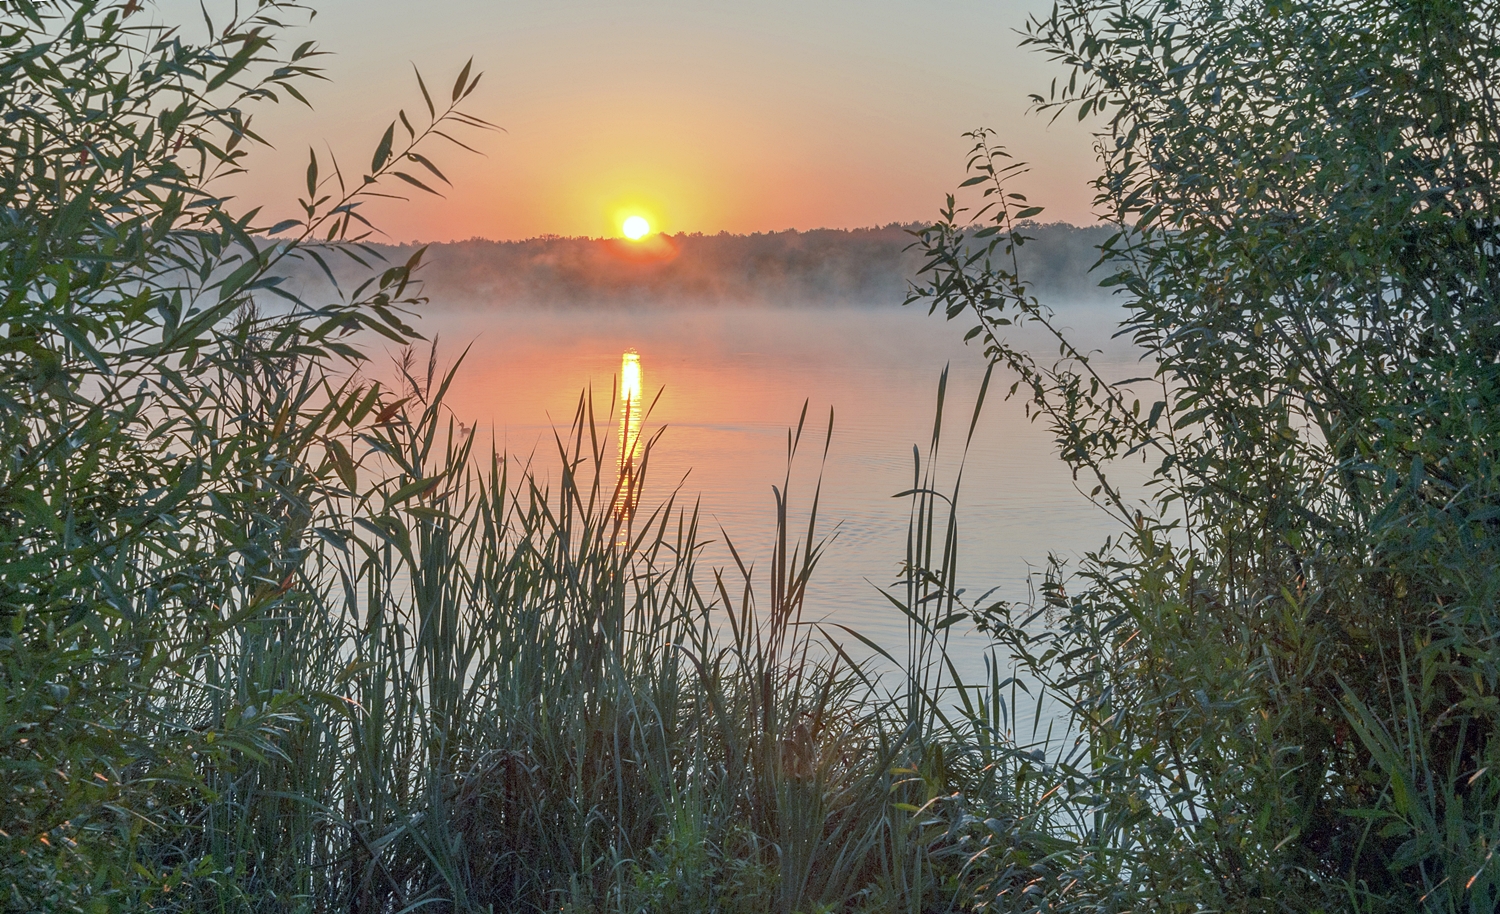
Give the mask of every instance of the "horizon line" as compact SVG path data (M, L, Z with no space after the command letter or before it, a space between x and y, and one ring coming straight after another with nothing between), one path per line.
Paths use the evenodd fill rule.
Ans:
M873 232L938 224L930 221L917 220L909 222L892 222L881 225L850 227L821 227L809 229L788 228L749 232L732 232L725 230L714 232L693 231L657 232L651 234L675 238L745 238L793 234L811 234L821 232L854 233L861 232ZM397 247L424 246L481 242L496 244L522 244L540 241L571 241L594 242L623 241L623 236L564 235L545 233L524 238L492 238L476 235L465 239L427 240L412 239L403 241L391 239L384 241L368 241L365 243L386 244ZM1103 228L1103 223L1080 225L1063 220L1044 222L1029 219L1016 222L1017 227L1027 226L1036 228L1062 226L1075 229Z

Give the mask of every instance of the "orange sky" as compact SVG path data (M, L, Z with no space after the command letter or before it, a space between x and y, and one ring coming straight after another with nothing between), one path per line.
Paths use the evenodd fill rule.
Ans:
M256 152L250 176L232 185L246 203L266 204L271 216L289 215L302 184L309 144L336 152L349 171L368 166L370 152L397 109L422 110L411 67L419 66L437 94L445 94L468 56L485 75L468 108L473 114L505 127L506 133L471 134L484 157L438 147L435 158L456 187L444 197L373 207L374 220L395 240L514 239L544 234L615 235L625 209L643 209L658 230L712 233L865 226L930 219L963 176L966 129L993 126L1016 155L1035 164L1019 189L1048 209L1042 219L1091 222L1087 181L1093 165L1088 132L1069 118L1053 126L1026 112L1028 92L1043 92L1055 72L1040 55L1016 48L1025 13L1050 8L1050 2L922 2L815 0L730 5L690 2L429 0L417 6L388 0L332 0L292 40L316 39L334 55L321 59L331 81L310 86L311 112L291 102L257 114L256 127L278 148Z

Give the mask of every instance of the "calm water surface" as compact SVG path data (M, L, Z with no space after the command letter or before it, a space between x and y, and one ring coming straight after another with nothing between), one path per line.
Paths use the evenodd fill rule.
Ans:
M985 365L979 346L961 342L969 325L905 308L749 308L534 311L443 307L436 302L418 325L428 337L440 336L439 359L450 361L470 346L448 400L460 419L513 456L533 455L542 472L556 465L553 429L567 429L583 392L591 390L601 421L618 393L625 353L635 351L645 415L639 435L662 433L651 455L642 506L657 504L674 489L700 503L716 540L721 526L748 560L767 566L775 515L773 491L786 474L788 435L807 402L808 420L790 486L792 513L803 531L817 473L823 472L818 530L833 537L809 592L806 617L843 623L900 654L904 649L906 622L878 591L891 586L904 553L910 501L892 496L913 484L915 444L925 461L932 435L939 377L950 367L940 473L951 486ZM1071 476L1054 455L1046 427L1027 420L1020 401L1002 399L1012 380L997 372L965 464L960 500L960 579L971 595L995 588L995 598L1025 600L1030 576L1054 553L1075 557L1116 531L1116 524L1075 489ZM1102 355L1107 374L1120 378L1141 373L1127 344L1111 341L1119 310L1105 305L1060 306L1061 322ZM966 671L981 669L982 638L964 632L955 638L955 653ZM617 414L609 417L612 450L633 450L635 428L622 437ZM834 427L826 464L819 463L831 408ZM708 560L722 566L731 560L721 544L712 546ZM1037 335L1026 341L1042 352L1045 341Z

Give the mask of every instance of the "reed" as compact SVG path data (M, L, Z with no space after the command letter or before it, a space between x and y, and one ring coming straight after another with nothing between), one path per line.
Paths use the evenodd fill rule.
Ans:
M158 866L193 861L174 906L228 910L672 911L925 910L940 888L923 859L932 843L908 815L942 782L932 722L945 716L936 667L951 619L924 610L931 588L921 567L931 546L932 491L917 497L909 602L918 663L899 687L882 684L832 638L803 618L806 587L824 548L815 488L802 519L795 511L791 469L808 430L806 410L788 437L788 473L776 491L774 547L761 568L724 534L728 568L707 568L699 510L671 495L623 513L608 433L585 395L547 470L478 449L442 404L454 371L435 373L435 355L424 375L406 365L407 391L368 411L371 422L320 442L334 478L279 518L276 532L297 564L259 576L277 597L198 652L192 673L168 682L158 699L198 729L254 730L204 770L204 795L179 799L178 829L148 847ZM324 388L325 402L290 370L242 393L243 427L270 428L276 415L334 412L371 397L365 387ZM652 444L648 442L629 485L647 478Z
M750 556L724 533L718 568L696 506L643 492L652 450L646 445L624 480L611 465L613 433L586 395L549 461L523 464L473 441L442 404L453 374L407 359L397 390L359 380L361 329L406 345L419 337L405 317L424 303L412 279L422 255L388 266L365 240L359 206L383 187L444 180L424 149L484 123L460 110L479 77L465 65L444 103L417 77L424 105L393 118L363 174L310 154L302 219L263 227L210 190L216 176L244 168L252 103L297 94L296 81L317 75L312 44L281 55L275 43L295 5L269 0L206 19L211 37L196 45L125 7L55 0L5 10L0 95L31 126L0 129L0 263L7 303L0 357L0 886L5 910L413 911L926 910L938 897L925 834L908 813L928 801L935 698L914 701L905 689L941 678L917 671L892 688L804 616L807 585L826 546L816 488L801 502L789 467L812 445L806 410L788 437L788 473L767 516L775 537L768 555ZM292 299L277 279L298 258L333 277L328 259L349 257L370 279L323 305ZM948 622L927 620L924 583L904 596L918 632L946 632ZM933 665L941 640L925 640L912 656Z

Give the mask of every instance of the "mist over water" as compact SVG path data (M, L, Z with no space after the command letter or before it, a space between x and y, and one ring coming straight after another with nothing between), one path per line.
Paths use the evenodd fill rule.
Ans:
M797 309L835 306L865 308L899 304L923 262L912 246L919 224L875 228L705 235L697 234L655 235L641 240L545 237L519 241L472 240L424 246L420 276L426 292L442 310L514 308L539 309L700 308L758 306ZM1017 250L1023 274L1045 301L1100 303L1111 299L1098 285L1101 274L1090 273L1109 228L1050 224L1027 226L1023 232L1032 239ZM327 277L310 258L294 268L288 278L297 289L317 295L327 292ZM324 260L343 284L354 285L367 276L366 269L351 258L329 255ZM373 252L393 264L405 263L420 247L413 245L373 245L357 255L368 263Z
M891 497L914 484L914 445L927 464L940 376L949 372L939 465L946 489L952 487L985 365L980 347L961 342L968 325L897 305L782 308L714 307L524 309L448 307L436 300L418 323L425 335L439 337L439 363L450 363L468 349L447 400L462 423L475 426L478 439L531 464L541 476L556 472L555 432L565 432L585 396L608 442L624 449L633 473L639 470L637 443L657 437L643 472L640 512L647 512L676 491L680 507L701 500L703 525L715 541L705 556L710 565L733 567L721 528L747 563L768 567L775 520L774 486L783 486L790 438L806 402L807 414L789 491L793 532L805 531L815 484L823 474L817 535L834 537L809 589L805 619L845 624L901 655L907 624L878 589L892 585L905 552L910 500ZM1002 397L1012 380L997 373L967 457L960 494L960 577L971 598L993 589L995 599L1026 600L1029 574L1042 568L1050 551L1072 556L1099 546L1116 524L1083 497L1054 453L1047 428L1026 418L1021 401ZM1105 374L1123 378L1140 373L1129 345L1109 339L1120 318L1119 307L1096 303L1059 306L1060 320L1083 346L1100 349ZM967 672L981 669L982 639L958 636L954 652ZM1025 341L1041 350L1048 341L1030 333Z
M1023 400L1004 398L1014 379L997 370L965 460L963 448L986 363L980 344L962 342L971 318L952 321L900 304L920 266L909 247L914 225L871 229L651 237L638 243L615 239L540 238L521 242L474 241L429 246L419 276L430 302L413 324L428 340L438 339L438 365L463 360L445 401L482 450L490 444L544 479L558 471L557 434L565 434L581 407L594 418L610 465L624 471L616 509L642 518L675 494L677 508L701 506L701 532L714 540L703 557L710 566L734 568L726 537L757 571L769 567L777 514L773 488L785 485L793 429L807 410L787 491L791 531L803 535L821 473L821 492L814 538L830 540L808 591L804 620L843 624L902 656L907 621L879 591L892 588L904 559L911 501L894 495L912 488L929 461L940 378L949 372L937 468L943 491L950 493L961 465L959 579L967 599L1025 601L1050 554L1076 558L1118 532L1117 523L1085 498L1057 456L1047 424L1027 417ZM1020 266L1076 347L1097 353L1094 364L1107 379L1148 375L1131 344L1115 337L1124 312L1090 271L1108 229L1057 225L1030 226ZM326 276L305 261L288 275L288 284L312 300L332 291ZM979 675L985 641L954 630L953 654L966 675ZM399 351L375 337L367 374L397 383ZM1025 328L1010 337L1045 361L1057 352L1057 342L1039 328ZM374 247L389 263L405 263L415 246ZM348 260L330 259L340 283L363 273Z

